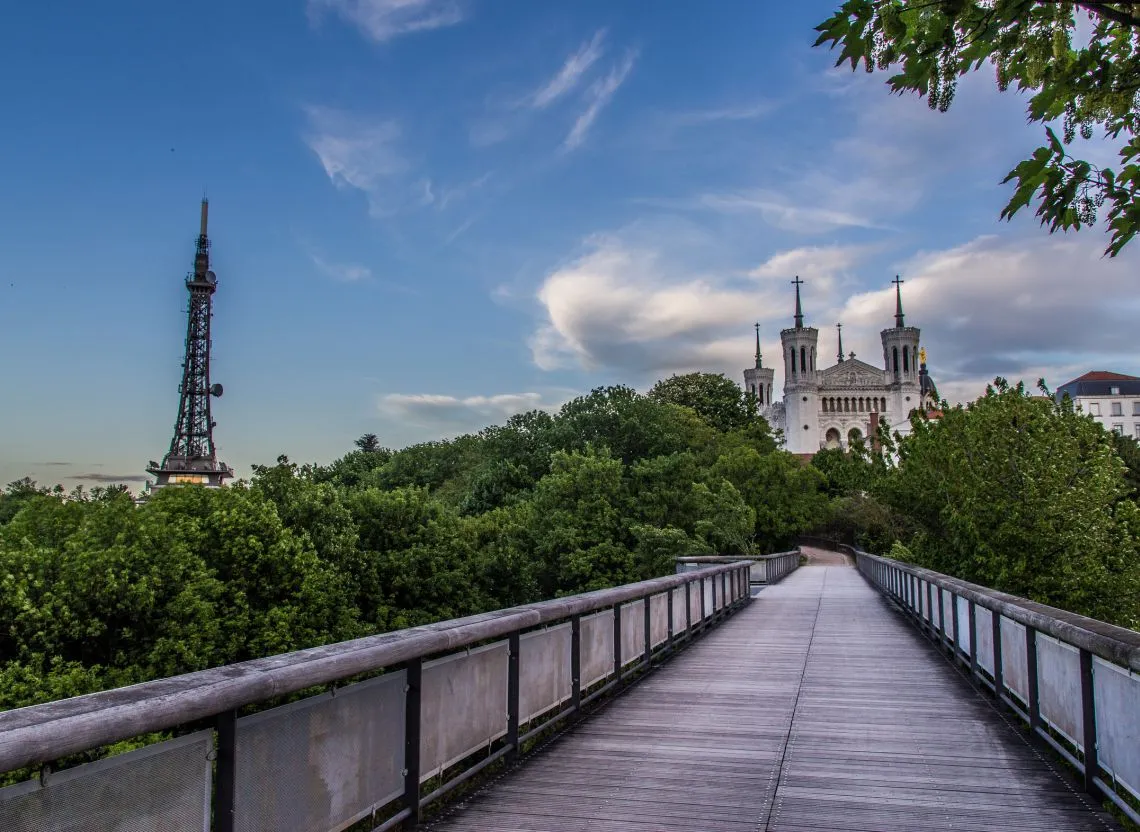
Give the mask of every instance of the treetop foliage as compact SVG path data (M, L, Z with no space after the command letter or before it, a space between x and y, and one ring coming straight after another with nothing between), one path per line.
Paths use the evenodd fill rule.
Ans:
M1105 254L1115 257L1140 229L1140 28L1140 16L1135 3L1064 0L845 0L836 13L817 27L820 34L815 44L841 48L837 64L862 65L866 71L897 69L887 82L893 92L925 95L930 107L945 112L953 101L958 78L989 62L995 69L998 88L1028 92L1028 120L1045 124L1046 142L1010 172L1004 182L1015 182L1015 192L1001 214L1008 219L1036 198L1038 218L1052 231L1082 228L1097 223L1099 210L1108 205L1104 217L1111 235ZM1089 140L1099 126L1107 138L1121 141L1119 168L1098 167L1069 153L1077 135ZM1092 25L1086 44L1077 33L1078 16L1086 16ZM1061 138L1051 125L1060 120Z
M820 475L776 449L766 424L755 418L742 390L722 376L690 377L696 388L716 391L716 411L699 400L674 401L621 387L600 388L569 402L555 414L533 410L472 435L389 450L372 433L362 436L348 454L326 466L298 464L281 455L273 465L254 466L251 478L226 488L172 487L160 490L139 506L120 488L66 493L19 480L0 496L0 710L311 646L671 573L677 555L777 550L819 521L826 506Z

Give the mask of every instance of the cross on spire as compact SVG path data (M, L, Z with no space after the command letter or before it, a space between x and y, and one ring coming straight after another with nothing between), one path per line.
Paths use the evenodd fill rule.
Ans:
M804 282L796 275L795 279L791 283L795 284L796 299L796 303L794 319L796 329L803 329L803 316L800 295L800 287Z
M842 323L837 323L838 337L838 351L837 356L838 362L842 363L844 359L842 340Z
M760 325L758 321L754 324L756 332L756 341L755 366L757 369L762 368L760 337Z
M901 299L901 284L905 282L898 274L892 282L896 287L896 303L895 324L896 328L902 328L904 325L904 316Z

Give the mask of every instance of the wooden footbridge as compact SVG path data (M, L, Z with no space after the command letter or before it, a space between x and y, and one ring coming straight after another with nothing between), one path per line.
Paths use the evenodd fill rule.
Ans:
M41 766L29 781L0 790L0 830L323 830L411 828L495 832L593 830L1102 830L1119 828L1112 814L1140 817L1140 635L860 552L854 569L832 554L830 564L798 565L798 552L749 562L694 564L675 576L0 714L0 770ZM54 773L43 764L124 738L173 728L179 736L137 750ZM353 683L268 708L287 694L345 678Z

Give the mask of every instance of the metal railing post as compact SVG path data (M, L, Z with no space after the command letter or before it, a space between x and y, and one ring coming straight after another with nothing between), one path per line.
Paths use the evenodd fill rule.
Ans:
M1039 685L1038 671L1037 630L1031 626L1025 626L1026 643L1027 689L1027 707L1031 732L1035 735L1040 728L1041 721L1040 712Z
M217 734L216 761L216 776L213 806L216 832L233 832L235 825L236 758L235 760L237 710L229 710L217 715L215 719L215 727Z
M994 691L999 709L1004 705L1004 676L1002 642L1000 622L1002 617L999 612L991 609L993 654L993 671Z
M576 715L581 713L581 614L574 614L571 618L571 706Z
M971 676L975 681L978 677L977 627L976 614L976 603L972 600L968 600L968 623L970 634L970 654L969 659Z
M952 619L952 652L956 666L961 665L960 632L960 619L957 601L959 596L955 593L951 591Z
M1099 790L1094 780L1099 774L1099 766L1097 749L1094 686L1092 653L1082 648L1079 653L1081 686L1084 765L1084 786L1087 793L1098 794Z
M686 624L685 629L686 637L691 639L692 633L692 616L691 593L692 581L687 581L684 585L685 589L685 620Z
M647 668L651 662L652 645L651 624L651 600L650 596L646 596L643 600L644 642L644 662Z
M705 589L705 577L700 577L700 593L699 597L700 603L699 611L700 610L701 627L702 631L706 625L706 616L707 614L704 587Z
M405 735L404 803L410 814L404 824L409 828L415 828L421 819L420 797L421 696L422 674L422 658L417 658L408 662L406 668Z
M614 681L616 682L620 680L622 672L622 631L621 612L622 604L619 602L613 605L613 635L614 669Z
M947 646L945 614L944 593L941 586L936 587L938 599L939 627L938 625L939 643L942 649L945 650Z
M519 665L520 653L520 637L518 631L513 631L508 638L508 685L507 692L508 718L506 742L511 748L507 755L507 761L513 763L518 759L519 753L520 693L520 669Z

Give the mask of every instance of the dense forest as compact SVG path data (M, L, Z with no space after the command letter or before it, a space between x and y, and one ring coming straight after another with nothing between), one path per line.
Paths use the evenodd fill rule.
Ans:
M902 440L883 434L881 455L863 446L820 452L810 464L781 450L751 398L723 375L692 374L663 380L645 395L625 387L599 388L551 413L534 410L472 435L390 451L372 434L361 437L351 452L327 466L296 464L283 456L227 489L166 488L139 506L124 489L64 492L19 480L0 497L0 710L310 646L666 574L680 554L769 552L788 546L799 533L825 533L977 582L1129 626L1140 623L1140 509L1137 505L1140 452L1133 441L1112 436L1069 406L999 383L971 406L947 409L939 421L914 418L914 433Z

